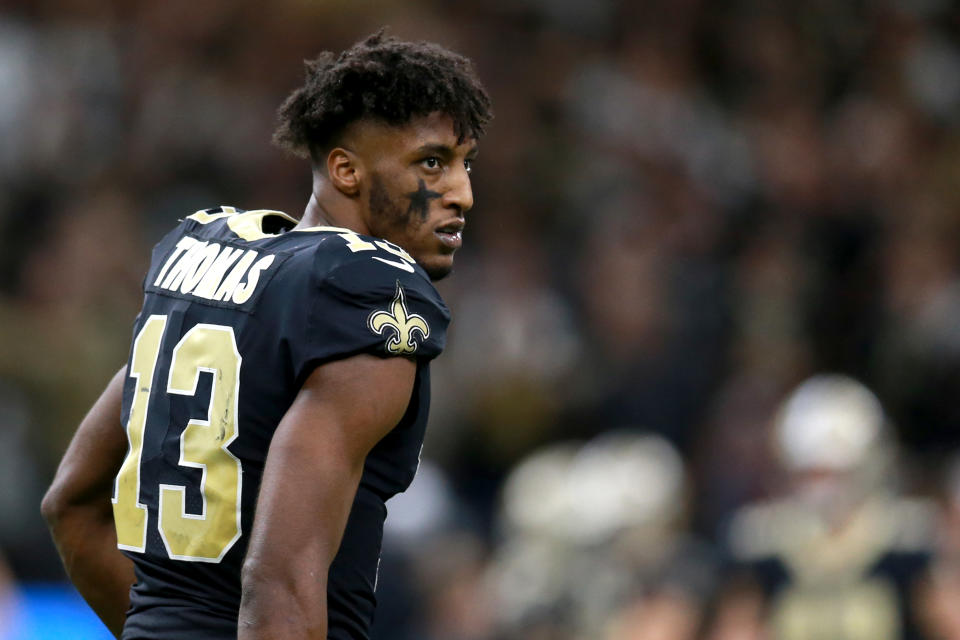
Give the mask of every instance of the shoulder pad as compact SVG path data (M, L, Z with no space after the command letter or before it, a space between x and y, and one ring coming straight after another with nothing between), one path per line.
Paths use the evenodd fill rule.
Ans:
M379 337L384 355L420 355L423 350L436 356L443 345L442 341L450 316L449 311L437 291L421 269L406 271L373 259L361 259L348 261L329 273L320 285L324 295L335 299L345 308L356 308L366 313L366 329Z
M816 524L785 499L749 505L742 508L734 515L729 528L728 545L735 558L745 561L752 561L778 554L793 540L810 535Z
M303 379L313 367L328 361L367 352L381 357L404 356L426 361L440 355L445 345L446 329L450 319L449 310L423 270L398 247L344 230L334 230L335 236L322 239L314 255L313 280L309 294L309 310L302 337L291 341L295 348L295 365L298 378ZM341 240L359 245L355 249L341 244Z
M891 550L910 553L931 552L935 543L937 516L936 504L930 499L912 498L894 498L877 505L876 512L890 532L889 543Z
M244 210L232 206L222 205L221 206L199 210L186 217L183 221L191 220L203 224L207 224L216 220L231 216L240 213L244 213Z
M208 226L211 234L228 234L236 239L250 242L278 237L279 230L272 232L267 229L280 227L283 231L297 225L297 220L281 211L263 209L247 211L229 206L221 206L196 212L185 219L184 223L196 231Z

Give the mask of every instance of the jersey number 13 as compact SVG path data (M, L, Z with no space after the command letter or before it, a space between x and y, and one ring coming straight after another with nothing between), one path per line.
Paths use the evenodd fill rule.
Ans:
M159 484L158 529L168 554L173 559L218 563L240 536L241 463L227 448L237 435L237 408L241 359L232 327L198 323L187 332L172 351L166 394L195 395L201 372L213 373L213 382L208 414L205 420L191 419L180 437L180 466L202 469L200 489L204 505L200 514L186 513L186 486ZM153 393L154 376L167 319L165 315L151 315L134 340L128 375L136 380L126 429L130 448L117 476L113 505L119 548L142 553L146 549L147 507L140 502L141 462L149 404Z

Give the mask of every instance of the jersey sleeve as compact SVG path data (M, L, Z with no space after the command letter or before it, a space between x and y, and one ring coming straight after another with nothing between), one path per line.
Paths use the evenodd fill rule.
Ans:
M409 357L430 361L444 349L450 314L439 294L420 269L410 272L368 258L348 262L331 271L314 284L306 331L296 357L297 377L302 380L315 367L326 362L364 353L384 357Z

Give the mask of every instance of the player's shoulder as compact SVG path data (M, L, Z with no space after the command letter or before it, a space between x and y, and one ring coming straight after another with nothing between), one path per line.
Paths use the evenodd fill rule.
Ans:
M932 499L906 496L877 501L871 506L876 528L886 530L891 550L903 553L926 553L931 552L935 544L938 515L938 507Z
M212 305L252 310L256 299L292 253L279 242L296 223L295 219L279 211L266 210L246 211L232 207L223 206L199 211L187 216L156 245L144 285L145 292Z
M365 235L344 227L322 226L295 228L298 221L284 212L266 209L246 210L231 206L220 206L197 211L182 219L173 236L190 236L202 241L243 244L266 251L281 252L302 251L309 254L315 274L325 278L330 276L343 281L359 280L364 282L397 276L413 284L433 289L430 279L409 253L397 245L384 239Z
M784 546L789 546L790 540L807 536L815 526L814 521L805 517L803 512L796 509L794 504L788 500L771 500L747 504L734 513L727 532L727 544L733 556L742 560L755 559L778 554Z
M824 521L810 510L792 499L782 499L746 505L733 515L728 532L727 543L734 557L747 561L788 554L795 549L816 545L817 541L828 540L830 545L838 545L849 539L861 546L878 547L886 552L923 553L932 548L936 518L936 507L931 501L917 498L878 495L870 498L852 516L847 528L855 534L833 539L827 534Z
M234 206L221 205L216 207L198 210L182 219L179 228L182 233L215 240L242 242L260 242L278 238L297 224L297 219L281 211L266 209L245 210Z
M145 282L145 291L218 306L238 307L251 311L256 307L256 299L268 288L281 297L314 296L319 292L327 300L338 299L354 306L382 308L384 300L399 312L409 305L420 308L431 307L431 315L442 321L449 319L449 311L426 273L404 249L386 240L361 234L346 228L327 226L296 228L297 220L278 210L245 210L230 206L220 206L197 211L188 216L155 247L153 260Z
M316 227L305 229L301 232L322 234L314 244L314 272L320 286L336 295L358 296L362 299L376 300L385 297L416 297L425 303L435 305L447 314L446 305L427 274L403 248L387 240L358 233L349 229L337 227Z
M318 227L299 231L304 234L320 233L312 245L310 305L307 317L307 335L324 337L322 348L311 352L310 361L321 361L351 353L367 352L382 356L413 356L430 359L442 352L450 316L448 309L426 273L404 249L390 242L339 227Z
M237 207L223 205L199 210L180 219L158 244L157 249L162 251L178 243L230 245L248 245L252 248L262 247L274 240L286 236L286 232L293 228L298 221L284 212L264 209L256 210L245 210Z

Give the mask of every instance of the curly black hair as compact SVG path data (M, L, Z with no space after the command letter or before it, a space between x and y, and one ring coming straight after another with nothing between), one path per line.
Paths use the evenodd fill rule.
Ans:
M334 144L347 125L362 118L376 118L392 125L404 125L413 118L439 112L449 115L454 123L454 131L460 140L481 137L492 116L489 97L476 75L468 59L433 43L402 41L379 30L338 55L325 51L315 59L306 62L306 83L289 95L278 111L279 125L273 136L274 144L299 156L318 158Z

